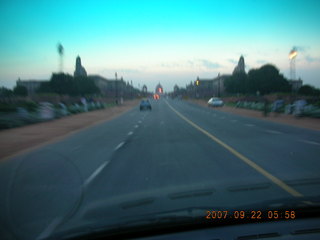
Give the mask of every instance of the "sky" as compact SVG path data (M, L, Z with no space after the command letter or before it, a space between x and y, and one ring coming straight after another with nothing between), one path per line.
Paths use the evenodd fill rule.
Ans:
M206 1L198 0L180 1L152 0L148 1L94 0L87 1L75 0L0 0L0 86L14 87L18 78L25 80L30 79L49 80L52 73L59 71L59 57L56 46L59 42L64 46L63 71L70 74L74 73L76 57L79 55L88 74L98 74L109 79L115 77L115 72L126 81L132 81L135 87L147 86L149 91L153 91L157 83L161 83L166 92L172 91L175 84L183 88L198 77L203 78L213 78L219 74L231 74L241 55L245 57L246 71L269 63L275 65L285 77L290 78L289 52L294 46L299 51L296 60L296 76L301 78L303 82L320 88L320 0L278 0Z

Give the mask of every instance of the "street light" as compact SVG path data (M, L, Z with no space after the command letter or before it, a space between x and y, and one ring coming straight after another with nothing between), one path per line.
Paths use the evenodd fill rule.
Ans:
M295 48L294 48L290 51L289 56L289 58L290 60L296 57L297 56L297 52Z
M61 43L58 43L57 46L57 50L60 58L58 59L60 60L59 65L59 72L62 73L63 71L63 62L64 48Z
M296 48L294 48L290 51L289 55L290 63L290 76L291 80L295 80L296 71L295 68L295 60L297 56L297 53Z
M115 80L116 94L115 93L116 97L116 104L118 104L118 85L117 76L117 72L115 72Z

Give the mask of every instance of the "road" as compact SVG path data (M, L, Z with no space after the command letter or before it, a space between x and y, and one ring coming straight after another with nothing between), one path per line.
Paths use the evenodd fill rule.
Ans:
M192 204L198 207L216 207L232 207L240 205L248 205L267 200L307 197L320 194L320 161L320 132L231 114L200 106L180 100L162 99L158 101L152 100L152 111L140 112L138 106L117 118L77 133L59 142L45 146L32 152L8 160L0 165L0 206L3 214L0 215L0 232L3 240L12 236L24 239L40 239L65 226L75 226L82 223L89 223L94 219L118 219L134 215L153 213L156 207L158 212Z

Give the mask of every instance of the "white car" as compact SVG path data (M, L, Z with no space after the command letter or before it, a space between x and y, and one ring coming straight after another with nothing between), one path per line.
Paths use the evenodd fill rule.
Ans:
M208 106L211 107L221 107L225 104L224 103L221 99L214 97L212 98L210 98L208 102Z

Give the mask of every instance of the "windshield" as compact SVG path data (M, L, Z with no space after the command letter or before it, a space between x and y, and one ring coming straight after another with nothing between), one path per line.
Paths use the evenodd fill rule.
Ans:
M139 225L176 222L197 217L206 221L226 216L241 218L243 213L265 216L262 220L275 217L274 211L282 211L281 218L295 219L295 213L306 207L318 208L320 192L320 80L320 54L319 1L276 1L100 1L2 0L0 4L0 129L0 238L9 239L44 239L64 231L81 233L81 229L111 229Z

